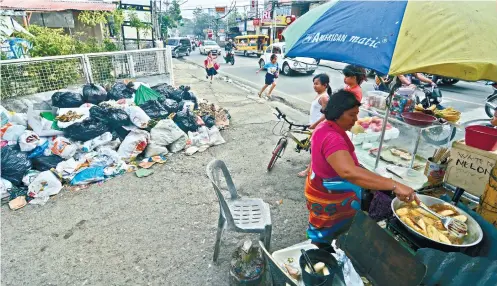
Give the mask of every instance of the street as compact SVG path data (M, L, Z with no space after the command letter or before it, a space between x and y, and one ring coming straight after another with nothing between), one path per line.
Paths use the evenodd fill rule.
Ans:
M486 97L492 93L492 88L479 82L475 83L461 81L453 86L439 86L443 94L443 105L447 107L451 106L456 109L462 112L460 123L475 119L486 118L483 108ZM280 93L285 99L301 109L307 110L315 95L313 88L312 81L313 75L296 75L288 77L282 75L278 80L276 91ZM221 63L221 71L227 74L234 80L250 81L253 85L260 86L264 83L264 73L255 74L258 68L258 57L254 56L249 57L245 57L241 55L236 55L236 61L234 66L224 63L222 57L219 57L218 62ZM346 64L340 63L323 61L321 64L332 66L330 67L320 66L314 75L321 73L327 73L330 78L330 84L333 90L336 90L343 87L343 75L338 71L333 69L342 69ZM206 55L200 55L198 49L189 56L183 59L202 65ZM363 83L362 87L364 94L368 91L373 90L374 78L369 78L367 82Z

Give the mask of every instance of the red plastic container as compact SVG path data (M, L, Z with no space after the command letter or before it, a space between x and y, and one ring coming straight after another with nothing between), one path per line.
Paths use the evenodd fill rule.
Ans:
M466 145L483 150L488 151L493 151L497 150L497 129L489 127L476 125L474 126L469 126L465 128L466 133L465 134L465 139Z
M436 117L426 114L418 112L404 112L406 113L402 113L402 117L406 123L414 126L423 127L427 127L433 124L437 119Z

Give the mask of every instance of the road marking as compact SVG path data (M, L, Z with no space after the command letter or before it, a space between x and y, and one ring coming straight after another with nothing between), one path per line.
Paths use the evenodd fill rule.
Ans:
M485 104L482 104L468 101L457 99L456 99L449 97L444 97L442 98L447 99L453 101L465 103L479 106L485 106Z

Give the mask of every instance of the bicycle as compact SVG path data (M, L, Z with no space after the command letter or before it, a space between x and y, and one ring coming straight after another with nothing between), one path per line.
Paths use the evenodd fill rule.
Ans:
M281 158L288 144L288 138L292 139L297 145L295 151L298 153L303 150L306 151L310 151L310 141L312 133L309 129L309 125L301 125L288 121L285 114L284 114L277 108L275 108L278 113L274 113L279 120L273 128L273 134L277 136L281 136L272 153L272 156L267 167L267 172L271 171L279 157ZM308 136L302 140L297 139L293 134L302 134ZM281 122L283 122L279 134L276 134L274 131ZM283 131L285 121L288 125L289 124L288 130ZM284 121L281 121L282 118Z

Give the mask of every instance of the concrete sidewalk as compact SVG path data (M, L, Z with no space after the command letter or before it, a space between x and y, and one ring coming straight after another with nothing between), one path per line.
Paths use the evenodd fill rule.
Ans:
M258 237L230 232L224 233L218 264L213 264L212 257L220 205L205 174L205 166L215 157L226 162L241 195L247 197L260 197L270 204L273 226L272 251L306 240L307 213L303 192L304 180L295 176L309 162L309 155L294 153L291 145L270 174L265 170L278 137L271 133L276 120L271 106L278 106L296 122L306 122L307 116L277 102L261 104L256 102L253 90L217 79L212 85L205 80L205 70L184 62L175 61L175 85L190 85L197 96L219 104L229 110L232 116L231 127L222 133L227 143L189 157L182 154L172 155L164 166L154 166L155 174L145 178L138 178L132 173L77 192L63 191L44 206L28 206L18 211L10 211L6 205L1 208L2 253L1 262L2 285L227 285L231 256L238 242L246 237Z

